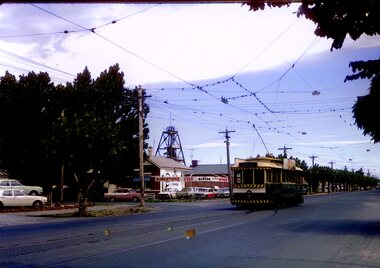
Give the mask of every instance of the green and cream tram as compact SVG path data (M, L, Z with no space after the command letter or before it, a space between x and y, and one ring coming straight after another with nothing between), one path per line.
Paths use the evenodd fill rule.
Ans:
M294 205L303 203L303 191L304 183L303 170L295 165L295 160L291 159L279 159L272 157L256 157L258 158L240 159L235 159L235 163L232 167L233 177L233 192L230 196L232 204L239 207L249 207L253 208L268 205Z

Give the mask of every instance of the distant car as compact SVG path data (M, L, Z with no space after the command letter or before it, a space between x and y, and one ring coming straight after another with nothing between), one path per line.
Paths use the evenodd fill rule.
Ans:
M164 189L165 190L159 192L158 194L158 198L161 199L173 199L177 198L178 189L176 188L168 188Z
M43 191L43 188L38 186L28 186L21 184L18 180L12 179L0 179L0 189L17 189L22 190L25 194L30 195L42 195Z
M104 193L104 200L107 201L113 202L116 201L120 201L139 202L141 199L141 193L136 192L134 189L130 188L120 188L116 190L115 190L111 193ZM144 199L146 197L145 195Z
M188 199L193 198L195 198L195 193L199 192L198 191L198 187L186 187L179 191L177 193L177 198L181 199L184 198Z
M230 193L229 188L220 188L218 189L217 190L217 197L223 198L225 197L229 197L230 195Z
M45 205L47 204L47 198L43 196L36 196L26 195L22 190L14 189L0 189L0 207L17 207L15 206L28 207L41 208Z
M196 194L195 192L195 198L200 199L212 199L217 197L217 189L211 188L199 188L199 190Z
M307 185L303 185L302 188L302 193L303 195L307 195L308 191L308 189Z

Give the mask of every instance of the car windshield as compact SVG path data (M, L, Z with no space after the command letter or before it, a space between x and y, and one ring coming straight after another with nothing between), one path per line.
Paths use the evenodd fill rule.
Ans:
M22 184L20 182L16 181L11 181L11 186L22 186Z
M26 196L26 195L23 191L19 190L15 190L14 192L14 196Z

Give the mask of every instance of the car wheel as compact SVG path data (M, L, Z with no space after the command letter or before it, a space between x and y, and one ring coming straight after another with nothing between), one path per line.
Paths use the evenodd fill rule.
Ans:
M2 202L0 202L0 208L4 208L4 206Z
M35 195L39 194L35 191L31 191L29 194L29 195L33 196L37 196Z
M132 200L133 203L137 203L139 199L137 197L133 197Z
M43 203L40 201L38 200L33 203L33 208L39 208L43 207Z
M114 199L113 197L109 199L110 202L114 202L115 201L115 197Z

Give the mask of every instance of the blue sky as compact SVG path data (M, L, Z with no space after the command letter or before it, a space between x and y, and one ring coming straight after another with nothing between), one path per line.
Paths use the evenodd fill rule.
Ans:
M264 154L268 151L276 155L282 152L277 148L290 147L288 154L304 160L311 166L311 155L317 156L315 163L329 167L332 160L334 168L362 169L380 177L380 146L371 142L354 124L351 110L357 96L365 95L369 86L368 79L344 83L345 76L352 73L348 65L350 61L379 58L380 38L364 36L354 42L348 38L341 50L330 52L331 40L317 38L313 32L316 25L302 17L298 18L294 13L299 5L294 3L288 8L272 9L256 12L248 11L248 7L235 4L166 5L99 4L2 4L0 8L0 67L2 74L7 70L16 75L30 71L48 71L55 83L70 81L87 66L94 77L111 65L119 63L125 74L126 87L140 85L152 96L147 101L152 110L147 119L150 129L150 143L156 150L163 130L173 124L179 132L187 164L193 159L199 160L201 164L226 163L226 152L223 134L218 133L227 129L236 131L231 135L231 163L235 157L242 158ZM222 97L228 100L227 104L221 101ZM258 137L257 130L264 142Z

